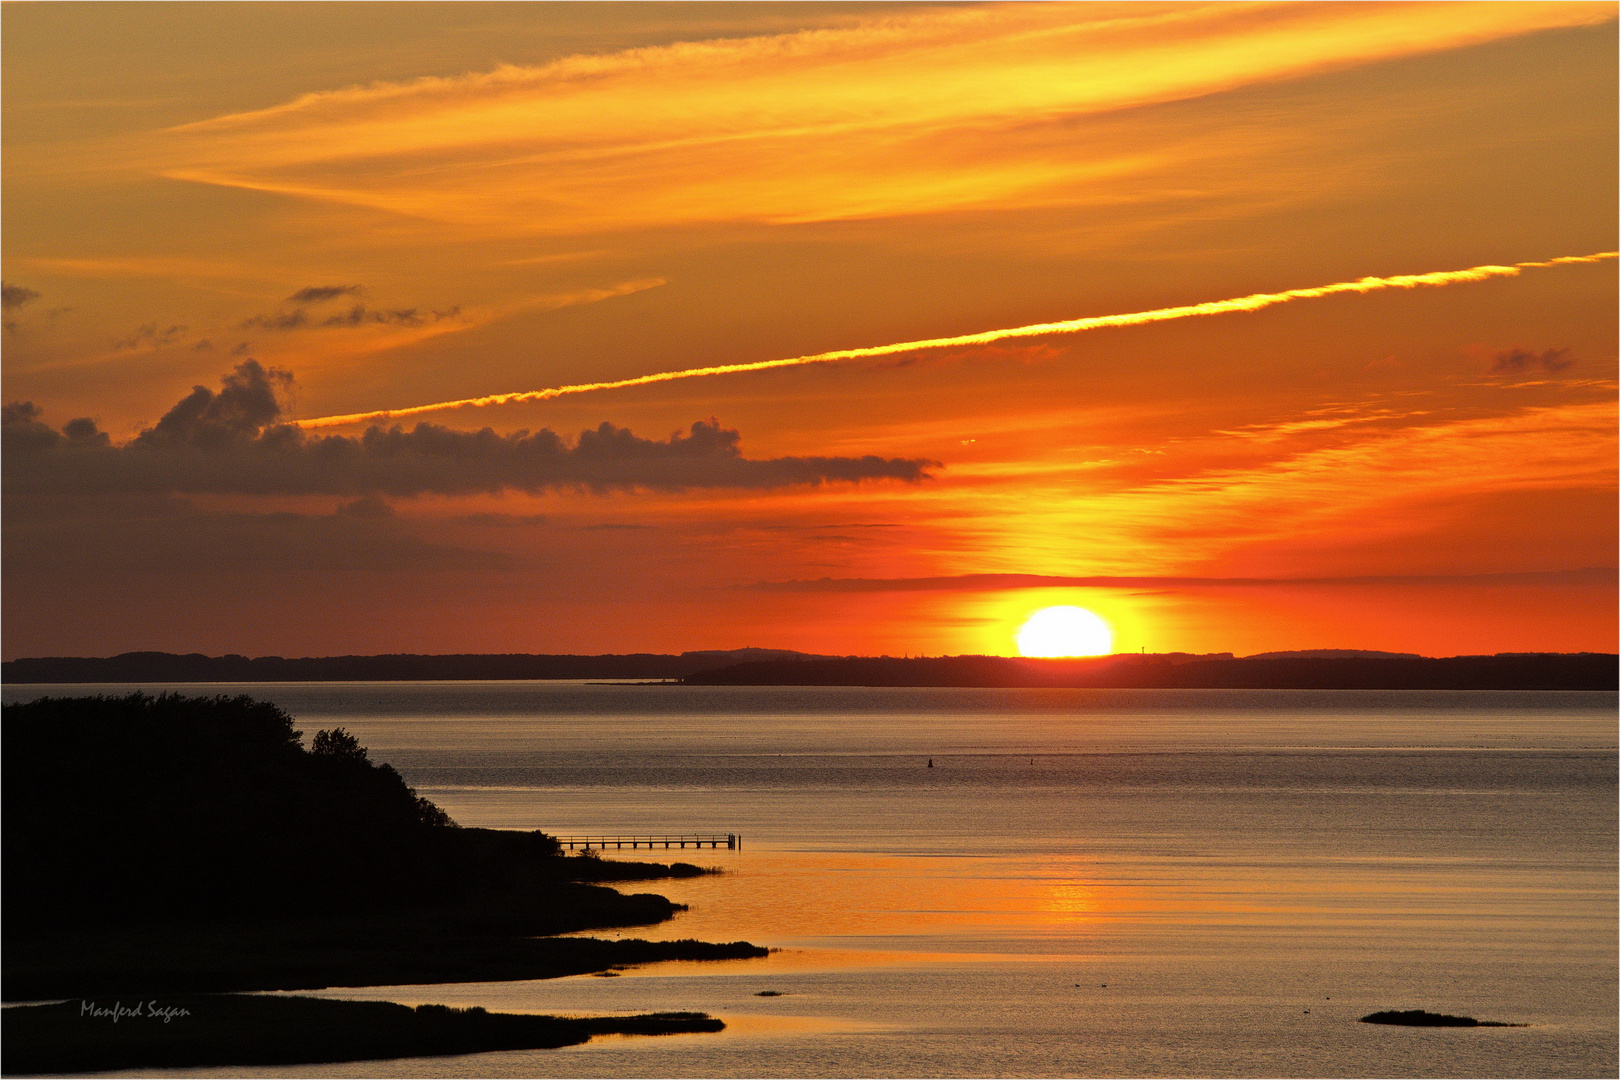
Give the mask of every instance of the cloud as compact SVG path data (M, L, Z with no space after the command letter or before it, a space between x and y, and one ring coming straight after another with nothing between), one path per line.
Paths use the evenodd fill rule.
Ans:
M292 331L307 327L330 328L351 328L372 325L385 325L418 327L454 318L461 314L460 304L441 311L422 311L418 309L374 309L358 303L346 311L312 321L308 309L300 307L287 311L256 315L239 324L239 330L258 329L277 331Z
M546 524L549 520L546 515L519 515L491 512L478 512L451 517L445 520L450 523L455 524L489 527L520 527Z
M310 286L299 290L287 298L290 302L305 304L321 303L347 295L357 295L362 291L359 285L347 286Z
M1613 19L1613 5L1550 3L1522 5L1201 4L932 6L898 13L882 9L845 27L565 57L550 64L311 93L267 109L222 116L172 129L157 168L172 178L334 201L511 232L569 232L720 221L802 222L1083 201L1102 184L1116 191L1162 163L1164 147L1088 145L1082 152L1054 133L1079 119L1486 42L1555 27L1595 25Z
M129 337L114 343L113 348L119 350L141 348L156 348L170 344L182 337L188 330L187 326L178 324L162 327L156 323L148 323L136 328Z
M384 500L375 496L366 496L339 506L335 512L337 516L378 520L391 518L395 516L394 508Z
M98 429L93 419L81 418L70 420L59 433L39 420L43 410L31 401L9 403L0 410L0 445L7 454L26 454L64 447L75 449L110 447L110 437Z
M1179 319L1255 311L1283 303L1342 294L1363 294L1380 290L1446 286L1520 275L1522 269L1600 262L1620 258L1620 252L1605 252L1582 256L1564 256L1545 261L1523 262L1508 266L1484 265L1458 270L1363 278L1323 285L1143 311L1039 323L954 336L829 351L789 358L667 371L623 379L482 396L406 407L299 420L300 427L311 428L346 425L362 421L395 418L446 410L552 399L557 397L710 376L734 374L990 343L1007 339L1078 333L1101 328L1134 326ZM1310 421L1303 428L1337 426L1338 422Z
M200 385L178 403L153 427L142 432L131 445L140 448L160 448L186 446L203 448L236 445L255 440L267 429L273 429L282 412L276 394L290 389L293 379L291 373L280 369L266 369L255 360L247 360L222 379L222 388L217 394Z
M1518 374L1538 370L1551 373L1567 369L1575 362L1569 358L1570 349L1566 348L1547 349L1539 354L1517 348L1497 353L1489 370L1493 374Z
M307 311L301 307L291 311L257 315L245 320L239 325L238 329L261 329L279 331L295 330L306 326L309 322Z
M42 294L35 290L8 282L0 283L0 306L5 310L11 310L25 305L39 298Z
M739 587L747 591L799 593L863 593L928 591L987 592L1021 589L1079 588L1119 589L1260 588L1314 586L1362 587L1367 586L1496 585L1614 585L1620 572L1614 567L1595 567L1575 570L1451 575L1402 575L1280 578L1165 576L1071 576L1028 574L974 574L918 578L828 578L755 583Z
M411 428L373 426L359 436L311 436L283 421L279 399L292 385L292 374L247 360L224 378L219 392L198 385L152 426L123 446L112 446L93 425L57 432L41 421L39 409L26 401L6 408L4 473L8 491L44 493L176 493L390 495L461 494L570 489L598 492L633 490L754 489L872 480L923 481L937 464L927 460L841 457L746 458L740 450L740 434L710 419L661 440L643 438L607 422L582 432L572 444L548 429L499 434L488 428L470 432L423 423Z
M416 309L388 310L369 309L362 305L356 305L346 312L326 318L319 325L326 327L353 327L371 324L410 326L414 327L458 316L461 310L459 305L443 311L420 312Z

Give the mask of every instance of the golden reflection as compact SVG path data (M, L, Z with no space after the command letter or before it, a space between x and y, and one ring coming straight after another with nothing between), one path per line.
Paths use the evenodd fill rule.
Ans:
M1090 861L1075 856L990 858L873 855L862 853L764 852L751 852L722 875L660 883L660 892L690 909L663 926L624 930L622 937L745 939L776 947L833 944L827 938L921 936L969 931L988 935L1045 936L1083 931L1085 922L1111 919L1119 909L1139 904L1134 886L1095 883ZM916 961L915 955L888 950L884 962ZM815 962L788 954L772 954L793 965Z

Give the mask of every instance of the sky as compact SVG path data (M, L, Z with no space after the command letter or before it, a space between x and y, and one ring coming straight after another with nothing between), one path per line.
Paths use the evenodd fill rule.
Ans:
M1612 3L552 4L7 4L3 24L3 650L6 658L151 650L289 656L415 652L627 653L763 647L836 654L1013 654L1023 621L1049 605L1079 605L1108 621L1118 651L1257 652L1340 647L1426 654L1616 650L1616 5ZM831 359L549 395L532 392L830 354ZM1174 309L1369 279L1393 280L1241 309ZM878 347L1088 318L1079 326L891 352ZM524 392L527 399L383 414ZM1415 283L1400 276L1499 267Z

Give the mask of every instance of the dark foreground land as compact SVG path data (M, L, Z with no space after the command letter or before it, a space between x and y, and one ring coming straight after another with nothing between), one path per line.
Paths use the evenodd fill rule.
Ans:
M620 893L600 882L682 877L706 872L688 864L660 865L564 856L545 834L459 828L341 730L317 733L307 751L285 712L249 698L132 697L47 699L4 709L3 738L4 998L10 1002L60 998L134 1001L198 993L548 978L661 960L737 959L767 955L748 942L606 940L549 935L663 922L681 909L660 895ZM450 1020L438 1012L407 1020L390 1023L464 1033L516 1030L492 1018ZM193 1024L163 1037L217 1048L205 1025ZM28 1071L14 1055L12 1010L6 1010L5 1072ZM229 999L233 1024L270 999ZM416 1045L389 1035L390 1047ZM98 1068L134 1066L133 1058Z
M723 1022L698 1013L671 1013L577 1019L489 1013L484 1010L286 997L202 996L191 995L160 998L77 1000L56 1004L5 1009L2 1019L6 1074L78 1073L133 1068L170 1068L239 1065L265 1066L548 1048L579 1044L598 1034L655 1035L723 1030Z
M925 658L820 658L752 661L694 674L682 680L687 685L905 686L914 687L1047 687L1243 689L1582 690L1613 690L1620 686L1620 658L1613 654L1580 653L1576 654L1508 654L1439 658L1415 657L1300 657L1250 658L1126 654L1095 658L1039 659L980 656Z

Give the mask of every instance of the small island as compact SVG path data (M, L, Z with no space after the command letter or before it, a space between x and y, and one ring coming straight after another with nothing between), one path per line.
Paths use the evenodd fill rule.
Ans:
M1493 1021L1483 1021L1470 1017L1433 1013L1422 1010L1407 1010L1403 1011L1382 1011L1369 1014L1360 1018L1360 1022L1370 1024L1427 1027L1523 1027L1530 1025Z
M748 942L606 940L557 934L659 923L682 909L660 895L618 892L602 883L701 875L699 867L566 857L546 834L462 828L341 729L316 733L307 750L287 713L249 697L132 696L44 699L4 709L4 998L11 1002L68 999L66 1004L5 1009L4 1072L78 1071L157 1066L291 1063L565 1045L599 1034L718 1030L720 1021L684 1014L573 1020L309 999L225 996L234 992L550 978L663 960L742 959L768 954ZM184 1009L207 1024L129 1014L114 1024L95 1009ZM310 1036L286 1040L253 1034L278 1030L277 1010L298 1009Z

